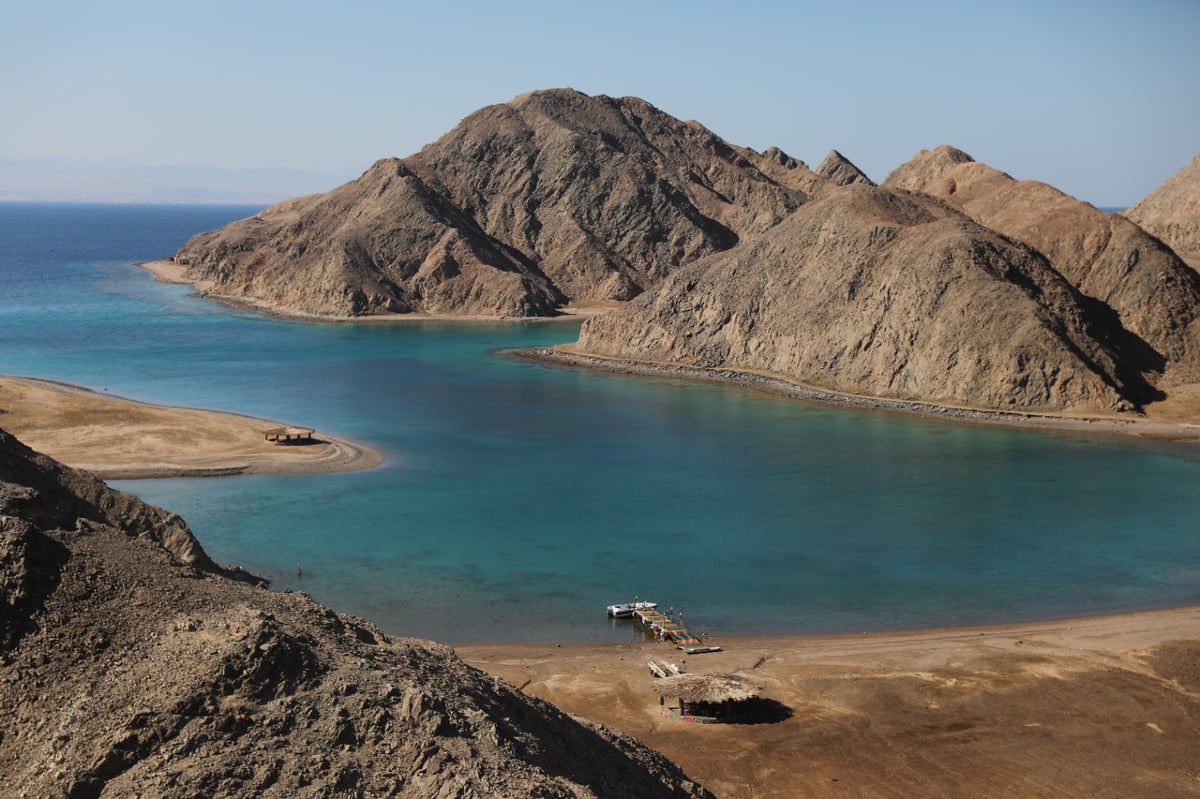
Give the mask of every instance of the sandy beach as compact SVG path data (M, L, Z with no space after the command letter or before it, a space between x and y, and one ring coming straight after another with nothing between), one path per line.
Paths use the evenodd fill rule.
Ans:
M311 441L281 444L265 440L264 431L284 424L225 412L151 405L53 381L5 376L0 378L0 425L29 446L71 466L91 471L106 479L184 476L208 476L265 472L311 473L360 470L375 467L383 462L382 454L361 444L315 431Z
M619 729L663 752L720 797L1186 797L1200 795L1200 607L1075 620L908 633L776 638L710 639L722 652L687 656L667 644L652 641L615 645L463 645L454 648L466 661L566 711ZM670 661L690 673L730 673L753 681L763 688L758 709L744 723L696 724L665 716L677 703L659 705L646 661Z

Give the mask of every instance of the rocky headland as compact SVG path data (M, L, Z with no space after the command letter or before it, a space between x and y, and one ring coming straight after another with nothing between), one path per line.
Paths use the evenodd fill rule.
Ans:
M1040 409L1135 407L1155 397L1144 376L1158 365L1149 351L1138 347L1114 321L1099 313L1032 248L1019 245L978 224L946 204L925 195L855 183L809 203L756 241L690 265L621 311L588 320L571 350L614 358L760 370L833 391L983 408Z
M451 650L429 642L389 637L368 623L327 610L304 595L266 591L247 573L215 566L180 517L110 489L95 477L63 466L0 431L0 746L0 796L118 796L295 797L382 796L640 797L710 796L662 756L620 733L579 721L463 663Z
M879 186L836 149L814 170L775 147L760 152L728 143L696 122L680 121L638 98L613 98L560 89L532 93L477 111L440 139L408 158L380 160L359 179L325 194L290 201L189 241L174 257L188 280L218 296L290 313L342 317L436 314L514 317L555 315L567 307L618 307L586 323L572 353L696 368L756 371L828 391L988 410L1104 415L1167 406L1174 420L1195 421L1200 396L1200 276L1171 247L1189 245L1198 194L1193 164L1124 216L1102 212L1043 183L1015 179L949 146L921 152ZM1141 219L1163 234L1158 238L1130 219Z
M680 121L637 98L594 97L566 89L530 93L474 112L443 137L410 157L381 159L355 181L324 194L284 202L253 217L193 238L174 257L188 268L188 279L208 282L214 295L256 301L289 311L335 316L422 312L518 317L551 315L565 303L630 299L684 263L734 246L742 237L767 230L808 199L803 188L824 182L803 164L776 150L763 154L730 145L697 123Z

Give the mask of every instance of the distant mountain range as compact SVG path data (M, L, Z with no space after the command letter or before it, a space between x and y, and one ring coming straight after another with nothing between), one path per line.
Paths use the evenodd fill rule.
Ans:
M1150 230L1161 217L1164 231L1193 231L1200 180L1186 175L1153 205L1140 205L1126 216L1102 212L1043 183L1016 180L950 146L922 152L878 185L834 150L815 170L774 147L761 153L729 143L697 123L677 120L638 98L610 98L563 89L535 92L474 112L452 131L407 159L381 159L360 178L326 193L280 203L251 218L193 238L175 255L192 280L211 282L213 295L265 304L283 312L345 317L412 312L506 316L551 316L567 305L620 304L621 308L586 322L575 350L620 359L761 372L834 391L979 408L1100 412L1138 408L1162 399L1171 387L1200 382L1200 275Z
M151 166L120 159L14 158L0 156L0 201L116 202L269 204L289 197L321 191L352 178L357 172L342 173L331 171L283 169L228 169L174 165Z

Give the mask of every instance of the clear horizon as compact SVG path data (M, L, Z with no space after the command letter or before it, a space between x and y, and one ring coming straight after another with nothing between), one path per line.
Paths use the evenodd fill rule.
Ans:
M0 38L0 99L9 114L0 136L0 198L114 200L160 197L258 203L328 189L357 176L379 158L412 154L476 110L532 90L568 86L593 94L638 96L680 119L695 119L729 142L761 150L774 145L813 166L835 148L878 181L921 150L948 143L1017 178L1044 181L1099 207L1123 207L1141 199L1200 153L1199 51L1192 40L1200 25L1200 3L1166 0L1133 6L1113 1L973 5L933 2L900 5L869 0L824 6L759 2L738 7L696 1L682 13L668 4L618 2L603 9L451 2L432 7L367 1L341 6L318 2L236 4L223 0L196 6L127 1L99 6L71 1L10 7Z

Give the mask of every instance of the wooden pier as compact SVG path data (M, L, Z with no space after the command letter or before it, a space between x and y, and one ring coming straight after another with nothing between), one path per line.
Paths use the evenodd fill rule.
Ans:
M676 623L673 618L654 609L634 610L633 615L634 619L652 631L659 640L666 640L672 642L677 648L689 654L694 654L700 651L714 651L720 648L705 647L700 639L692 634L680 623Z

